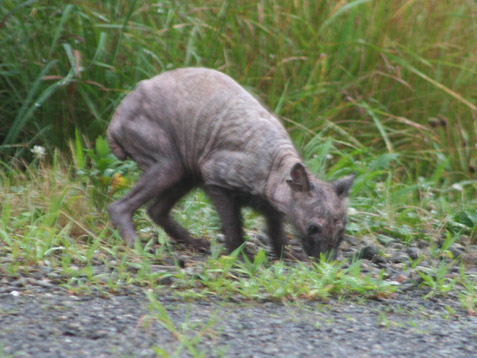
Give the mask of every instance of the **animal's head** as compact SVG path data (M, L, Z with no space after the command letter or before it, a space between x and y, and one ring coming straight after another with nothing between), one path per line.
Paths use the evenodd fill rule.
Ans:
M348 176L331 183L323 182L308 174L302 164L296 163L290 173L290 177L287 182L291 190L291 201L289 215L291 220L294 225L301 240L306 255L319 259L322 253L331 255L332 258L336 257L338 248L344 237L346 224L347 198L354 179L355 175Z

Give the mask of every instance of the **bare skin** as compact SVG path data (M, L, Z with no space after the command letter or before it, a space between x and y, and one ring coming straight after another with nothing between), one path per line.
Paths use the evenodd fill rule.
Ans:
M318 258L322 252L336 251L342 239L345 227L346 200L354 177L349 176L332 183L321 181L308 171L281 123L244 89L229 77L219 72L202 68L187 68L166 72L149 80L142 81L119 105L108 128L108 138L114 154L121 159L131 158L138 163L144 174L130 193L110 206L109 211L112 221L128 244L133 246L137 236L132 218L135 210L148 203L149 216L173 238L198 250L208 251L209 241L192 237L188 231L172 219L170 212L176 202L194 187L201 186L212 199L223 225L226 241L226 248L230 252L243 244L243 225L240 211L243 206L250 206L261 212L266 218L268 232L276 255L281 257L288 242L283 223L284 216L289 218L302 241L306 255Z

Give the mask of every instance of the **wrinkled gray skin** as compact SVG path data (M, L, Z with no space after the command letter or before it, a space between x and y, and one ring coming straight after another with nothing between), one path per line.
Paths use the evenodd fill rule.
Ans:
M198 186L203 187L215 205L222 222L228 251L232 251L243 243L242 221L239 208L250 205L264 214L275 253L282 257L287 240L283 225L283 216L287 214L301 239L306 255L319 258L321 253L336 252L344 234L346 218L346 199L354 177L349 176L332 183L321 181L309 173L281 123L242 87L229 77L217 71L203 68L184 68L167 72L148 80L143 81L118 105L108 129L107 134L113 153L122 160L129 157L138 163L143 173L135 187L123 198L109 205L109 213L112 221L129 245L133 246L137 236L132 218L135 211L149 201L148 214L169 236L198 250L208 250L208 240L194 238L170 216L170 211L174 204L192 188Z

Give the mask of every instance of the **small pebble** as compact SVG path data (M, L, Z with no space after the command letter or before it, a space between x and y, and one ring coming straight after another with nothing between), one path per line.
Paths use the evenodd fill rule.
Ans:
M379 234L378 233L377 238L378 242L385 246L391 245L390 244L395 242L395 239L391 237L385 235Z
M408 261L409 260L408 255L407 255L403 253L398 252L398 253L391 257L390 261L394 263L404 263Z
M360 250L359 254L359 258L368 260L372 260L377 258L378 256L379 258L379 251L377 247L373 245L369 245Z
M420 254L420 250L418 248L414 247L409 247L406 251L406 252L410 259L415 260L417 260Z

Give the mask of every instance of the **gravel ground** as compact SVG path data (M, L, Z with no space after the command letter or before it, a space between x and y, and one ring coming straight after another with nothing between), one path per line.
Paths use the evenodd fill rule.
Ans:
M417 292L404 294L382 301L368 301L364 303L331 301L327 303L311 302L295 304L261 303L222 303L214 301L182 302L165 293L157 296L181 334L190 338L198 337L202 340L194 348L205 357L426 357L474 357L477 350L477 317L466 315L454 299L423 300ZM149 300L140 292L108 298L96 297L76 297L59 288L48 288L32 284L20 288L3 285L0 294L0 357L156 357L155 346L179 357L193 356L186 350L178 351L181 338L161 326L151 313Z
M358 242L350 236L343 245L340 257L359 255L363 260L363 271L379 274L382 269L386 271L387 279L399 282L401 291L388 299L367 301L333 300L326 302L304 302L284 304L273 302L222 302L218 299L182 303L167 286L155 295L168 312L166 316L154 313L144 292L141 288L127 287L122 293L106 298L96 293L85 297L73 296L45 276L56 274L48 271L29 277L0 277L0 357L169 357L164 352L177 357L406 357L477 357L477 317L466 312L452 292L446 297L424 299L419 283L417 271L436 266L425 243L410 248L388 239L382 243ZM461 256L473 277L477 277L477 246L465 242L451 247L454 256ZM175 334L160 324L160 317L170 317L176 328ZM259 237L250 242L249 251L253 251L267 242ZM406 262L417 257L421 259L418 266L407 270ZM0 263L9 264L9 257L3 257ZM184 347L181 342L192 342L189 347ZM458 263L454 271L459 274Z

